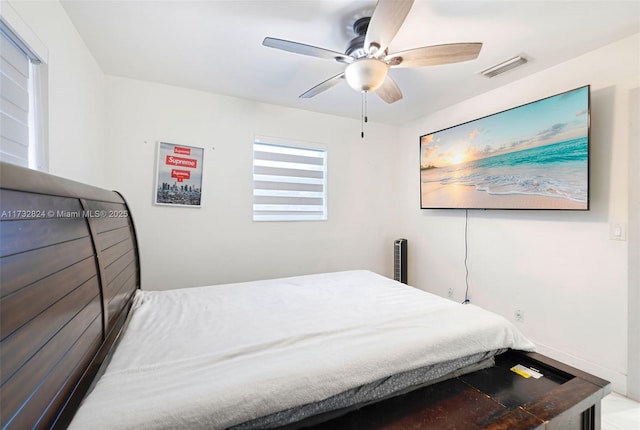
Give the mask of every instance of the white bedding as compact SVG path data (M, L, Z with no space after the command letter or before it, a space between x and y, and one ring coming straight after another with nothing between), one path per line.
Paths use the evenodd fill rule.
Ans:
M531 351L535 346L504 318L472 305L461 305L367 271L350 271L271 280L157 292L138 291L129 324L105 372L71 422L71 429L221 429L282 410L317 401L396 373L481 352L508 348Z

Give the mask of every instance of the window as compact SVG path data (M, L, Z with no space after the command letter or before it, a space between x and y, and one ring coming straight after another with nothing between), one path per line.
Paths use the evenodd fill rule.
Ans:
M44 136L44 110L43 87L46 71L40 59L18 35L4 19L0 19L0 160L11 163L40 170L48 170L48 160Z
M310 144L300 145L279 139L267 138L257 138L253 146L253 221L280 221L327 220L326 189L327 154L326 149Z

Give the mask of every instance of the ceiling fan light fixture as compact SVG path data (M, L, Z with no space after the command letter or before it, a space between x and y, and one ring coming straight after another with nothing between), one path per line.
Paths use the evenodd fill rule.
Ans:
M345 70L345 77L349 85L355 90L360 92L367 91L374 91L381 86L386 78L389 69L389 65L383 61L373 58L362 58L348 65Z

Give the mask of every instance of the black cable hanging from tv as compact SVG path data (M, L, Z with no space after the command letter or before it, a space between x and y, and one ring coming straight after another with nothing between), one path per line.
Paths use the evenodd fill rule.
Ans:
M469 211L467 208L465 211L465 232L464 236L465 242L464 264L465 268L465 286L466 284L465 296L463 304L467 304L470 302L469 295L469 276L468 263L467 265L468 259L468 215Z

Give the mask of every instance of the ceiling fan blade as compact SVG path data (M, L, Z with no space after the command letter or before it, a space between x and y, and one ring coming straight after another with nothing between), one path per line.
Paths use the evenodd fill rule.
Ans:
M402 25L415 0L379 0L373 13L369 24L365 38L364 48L367 53L378 57L384 53ZM380 55L375 54L380 52Z
M353 58L344 54L326 49L300 43L276 38L267 37L263 41L263 45L269 47L294 53L332 60L343 63L350 63L354 61Z
M315 86L299 96L299 98L310 98L322 92L323 92L339 83L344 77L344 72L334 76L326 80Z
M482 47L482 43L455 43L451 44L446 44L429 46L407 50L392 54L387 55L384 60L393 67L417 67L437 65L467 61L477 58Z
M383 83L375 92L381 99L390 104L395 102L403 98L402 93L397 84L391 77L392 76L387 75Z

